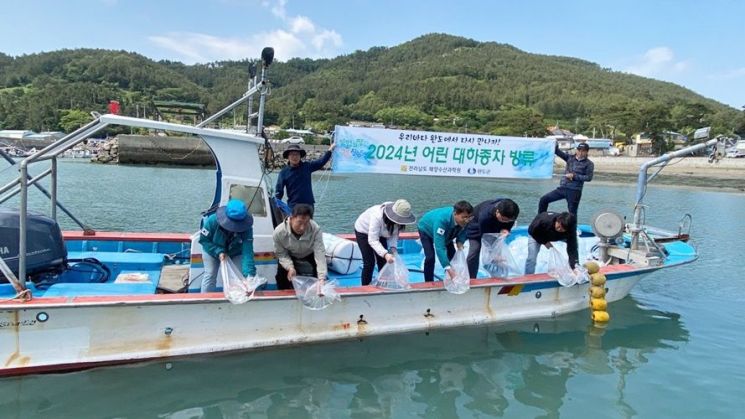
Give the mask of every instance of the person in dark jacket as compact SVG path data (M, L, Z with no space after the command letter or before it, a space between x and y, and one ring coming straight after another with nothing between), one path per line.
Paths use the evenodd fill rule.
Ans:
M584 182L588 182L592 180L594 173L594 163L588 159L589 144L581 143L577 147L576 154L572 156L560 150L557 143L554 153L566 162L565 173L561 179L559 187L541 197L539 202L538 213L546 212L550 203L564 199L567 201L568 211L576 216L583 189Z
M538 254L540 249L540 245L544 245L548 249L552 248L552 242L560 240L566 241L568 258L570 266L573 270L578 262L578 256L576 226L576 216L568 212L557 213L551 212L544 212L537 215L531 223L528 229L529 236L528 247L528 255L525 266L525 274L531 274L535 273L535 267Z
M278 177L275 190L275 197L279 200L283 199L285 188L287 192L287 203L290 210L297 204L306 204L313 208L315 203L312 187L311 173L318 170L322 169L330 159L336 144L331 144L327 152L319 159L306 162L302 160L307 154L298 144L290 144L283 152L283 157L288 160L288 165L281 170Z
M202 255L204 267L204 271L201 288L201 292L215 292L217 271L221 262L230 257L235 265L241 267L243 276L256 276L253 245L253 232L252 228L253 218L242 201L236 199L232 199L224 206L219 207L215 213L209 216L203 221L200 233L199 242L202 246L203 251Z
M519 214L519 207L513 200L504 198L496 198L498 199L484 201L474 207L474 217L469 223L466 228L466 235L469 241L469 252L467 258L469 273L470 278L476 278L479 267L480 255L482 236L488 233L498 233L506 235L511 231Z

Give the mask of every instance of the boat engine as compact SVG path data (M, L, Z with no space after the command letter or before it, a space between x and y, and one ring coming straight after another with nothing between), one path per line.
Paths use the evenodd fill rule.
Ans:
M26 262L28 278L35 282L39 277L62 272L67 266L67 253L59 225L51 218L37 214L27 214L27 239ZM0 209L0 256L17 277L19 270L19 224L20 216L17 210ZM7 278L0 273L0 283L8 283Z

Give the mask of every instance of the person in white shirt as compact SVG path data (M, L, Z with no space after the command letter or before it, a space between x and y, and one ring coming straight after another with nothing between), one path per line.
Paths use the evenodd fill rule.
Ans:
M411 211L411 204L406 200L400 199L394 202L387 202L370 207L359 216L354 224L356 238L362 254L363 264L361 280L363 285L370 285L373 272L376 263L379 270L387 263L393 263L399 234L406 226L416 222L416 217Z

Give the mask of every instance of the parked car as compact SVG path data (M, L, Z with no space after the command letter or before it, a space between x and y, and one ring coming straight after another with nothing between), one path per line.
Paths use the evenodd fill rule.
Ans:
M302 137L294 136L287 138L281 140L280 143L283 144L303 144L305 143Z

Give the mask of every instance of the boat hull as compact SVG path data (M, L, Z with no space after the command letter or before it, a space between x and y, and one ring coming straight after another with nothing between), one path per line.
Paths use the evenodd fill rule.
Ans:
M26 303L3 303L0 308L0 376L54 371L80 369L102 365L136 362L147 360L321 342L363 338L369 336L472 325L504 323L529 319L546 318L588 309L588 284L563 287L545 275L538 274L511 280L492 279L473 280L471 289L465 294L455 295L446 291L440 282L413 285L411 290L400 292L385 292L373 287L341 288L341 300L320 311L309 310L299 302L291 291L265 291L246 304L232 305L220 293L129 296L40 298ZM607 300L611 302L625 297L642 276L653 269L634 269L626 265L619 265L607 271Z

